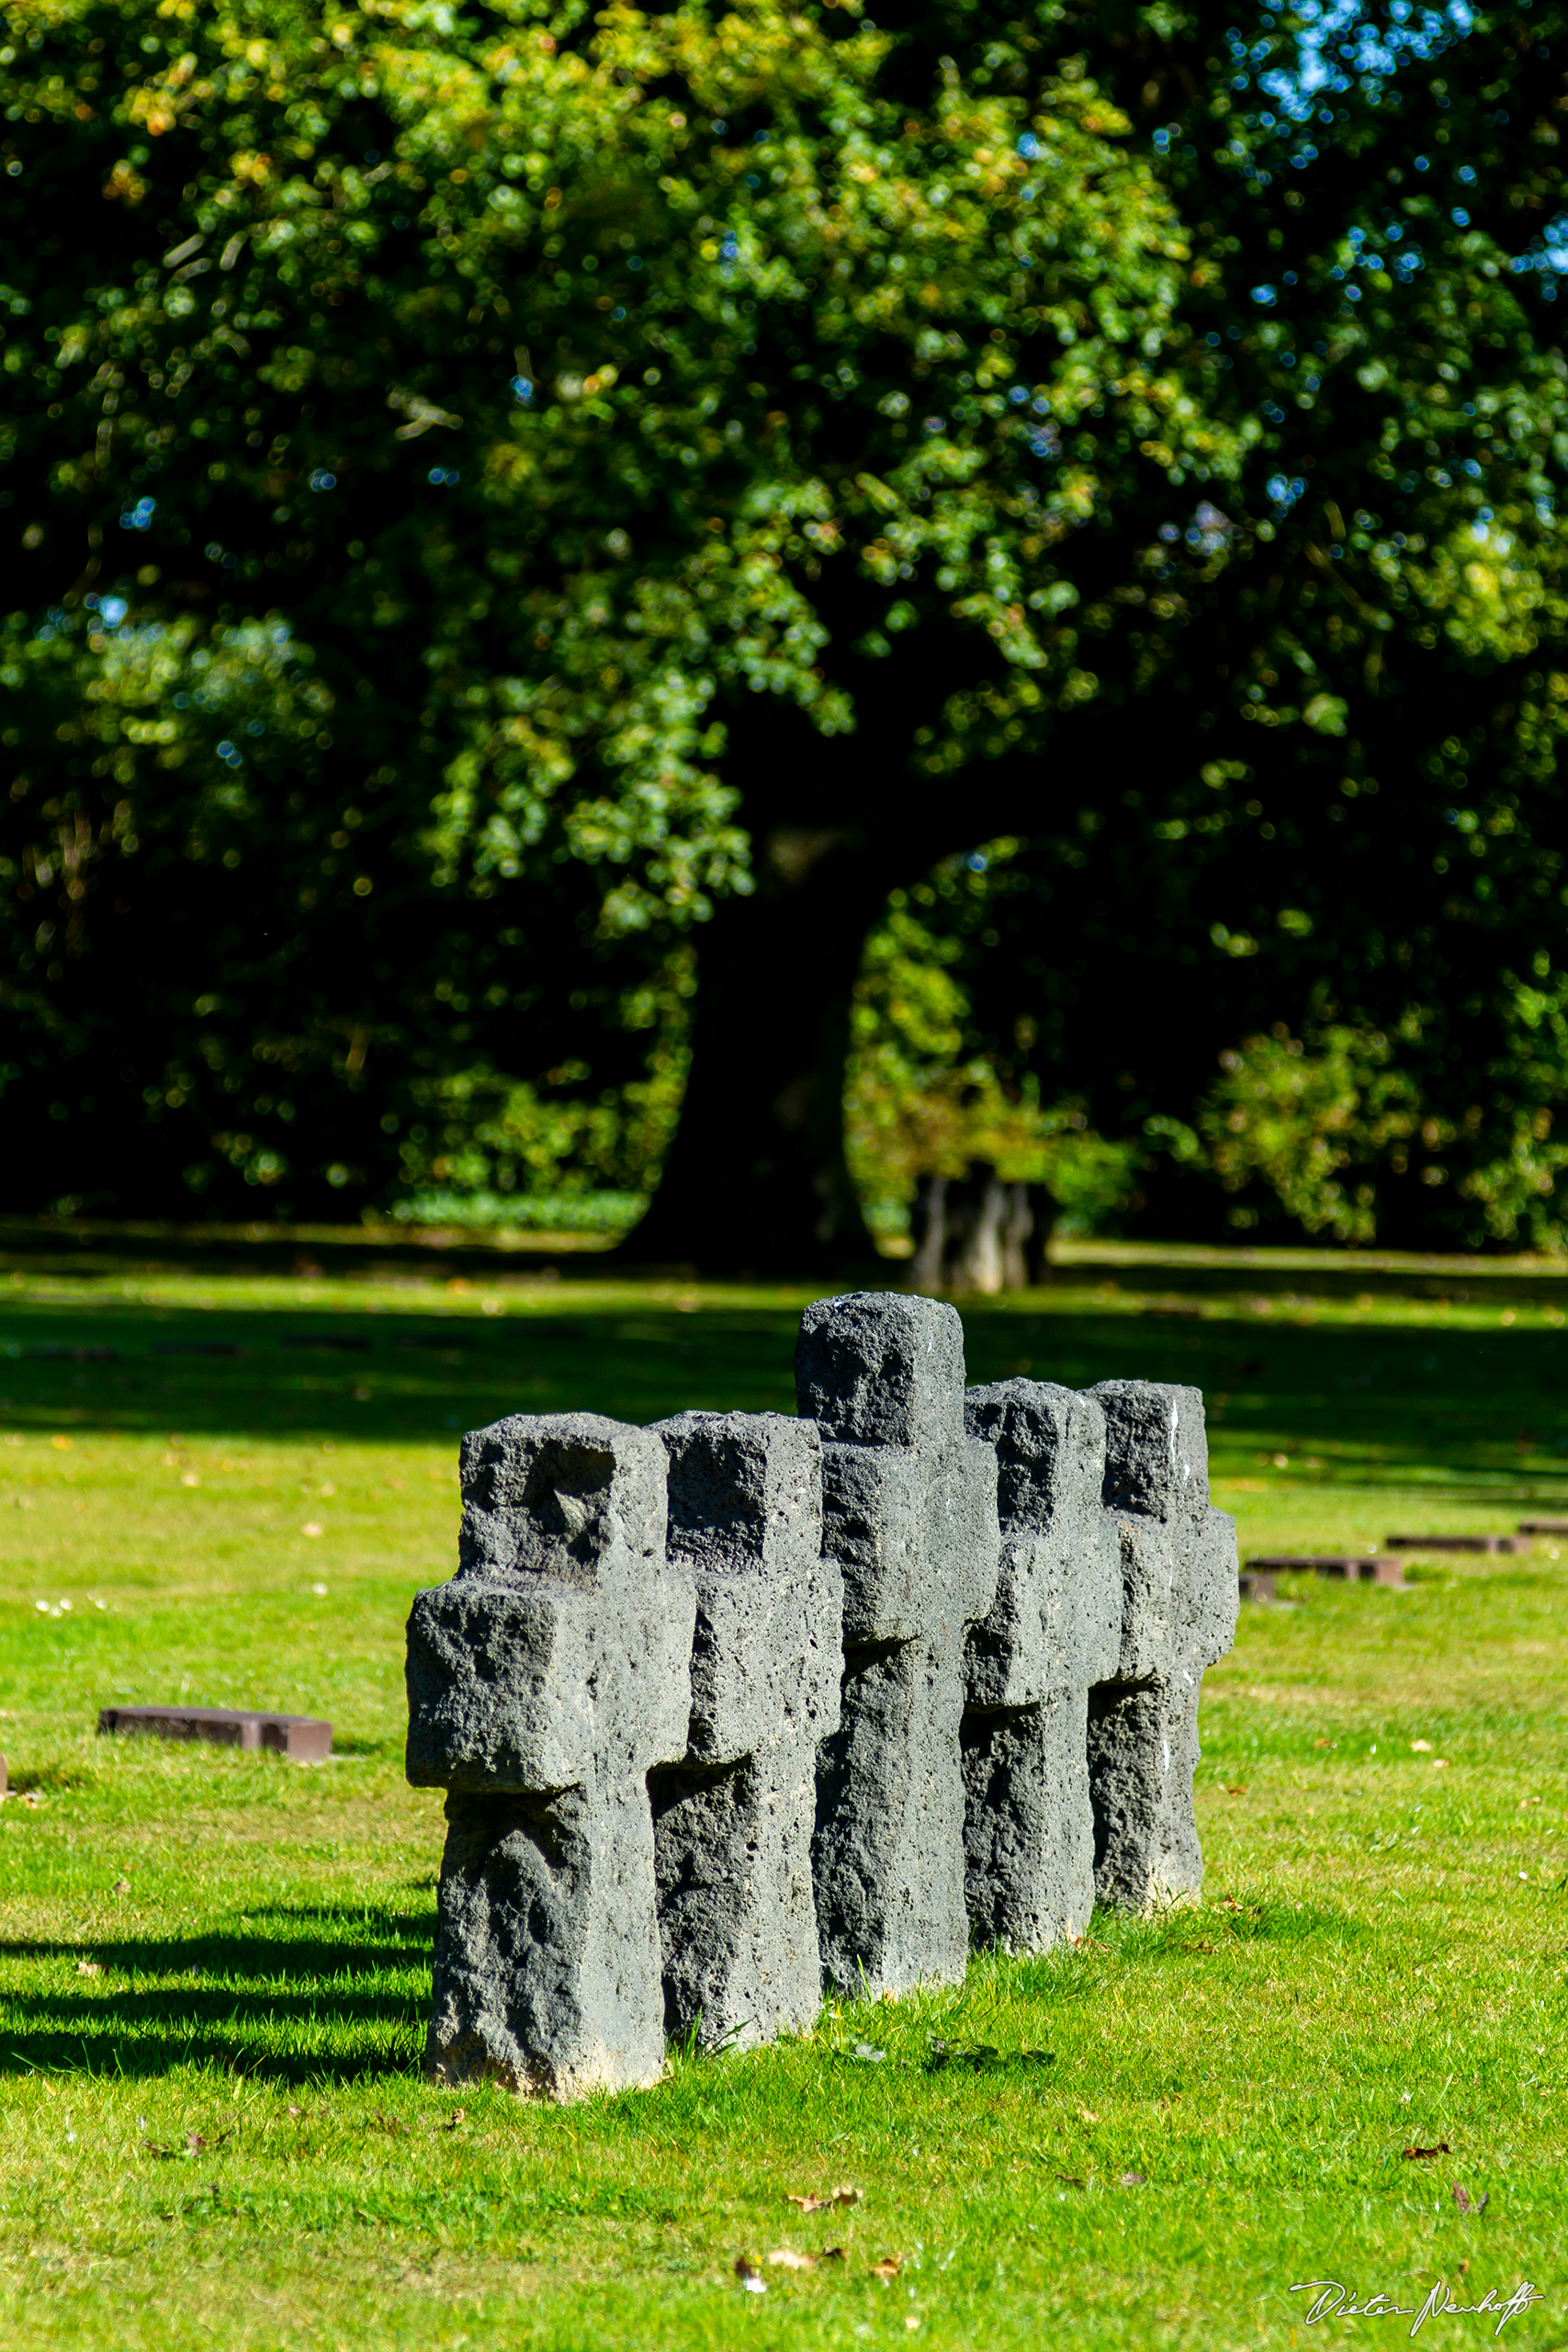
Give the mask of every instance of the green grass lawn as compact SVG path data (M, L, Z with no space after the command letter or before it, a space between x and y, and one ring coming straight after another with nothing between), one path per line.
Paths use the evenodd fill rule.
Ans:
M1545 2299L1502 2331L1524 2346L1568 2344L1564 1886L1568 1884L1568 1544L1523 1559L1418 1559L1405 1592L1307 1582L1291 1603L1245 1607L1235 1653L1207 1679L1197 1804L1208 1865L1204 1905L1151 1922L1100 1916L1085 1945L1031 1962L975 1961L964 1988L825 2015L812 2036L737 2059L673 2062L659 2088L565 2110L429 2092L419 2075L442 1829L439 1799L402 1784L402 1627L412 1594L455 1565L457 1433L508 1410L589 1407L640 1421L691 1405L790 1408L797 1294L530 1279L513 1266L461 1283L157 1272L87 1256L55 1272L0 1266L0 1736L15 1793L0 1809L0 2341L142 2347L788 2346L1238 2346L1405 2340L1410 2318L1308 2319L1295 2282L1327 2278L1417 2308L1438 2278L1465 2305L1531 2280ZM1244 1549L1376 1544L1391 1532L1510 1528L1517 1517L1568 1511L1568 1340L1556 1278L1358 1274L1356 1261L1243 1269L1145 1261L1070 1268L1050 1291L964 1310L971 1380L1025 1371L1080 1385L1115 1374L1200 1383L1208 1396L1215 1500L1237 1515ZM182 1699L330 1715L335 1753L325 1767L95 1737L100 1704ZM1496 2312L1432 2319L1422 2341L1490 2339ZM806 2215L787 2199L847 2183L860 2201Z

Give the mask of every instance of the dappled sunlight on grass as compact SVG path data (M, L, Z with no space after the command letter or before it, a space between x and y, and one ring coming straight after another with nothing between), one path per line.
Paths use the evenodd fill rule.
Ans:
M96 1272L0 1281L0 1738L17 1794L0 1806L0 2310L8 2343L402 2347L863 2344L1221 2347L1307 2341L1294 2280L1340 2275L1418 2302L1438 2274L1505 2294L1529 2276L1553 2300L1506 2327L1514 2344L1556 2343L1568 2274L1562 2151L1568 1544L1512 1559L1415 1555L1405 1591L1297 1579L1278 1604L1245 1607L1235 1652L1207 1680L1197 1800L1207 1864L1204 1903L1143 1921L1100 1915L1082 1945L1031 1958L976 1955L964 1985L825 2009L812 2033L719 2061L675 2053L654 2090L564 2110L426 2090L421 2074L441 1802L402 1783L401 1629L412 1593L454 1564L458 1432L504 1411L585 1405L643 1420L693 1403L788 1409L799 1293L514 1278L462 1288ZM1239 1515L1244 1547L1370 1547L1395 1530L1494 1529L1568 1510L1568 1354L1555 1293L1438 1303L1396 1283L1337 1297L1174 1266L1122 1268L965 1312L970 1375L1192 1380L1208 1396L1216 1500ZM182 1698L330 1716L335 1754L324 1767L94 1736L101 1703ZM1490 2195L1483 2224L1460 2211L1451 2183Z

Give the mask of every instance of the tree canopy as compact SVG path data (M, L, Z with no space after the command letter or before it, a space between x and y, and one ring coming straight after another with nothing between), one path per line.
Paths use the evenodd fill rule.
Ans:
M1412 1230L1482 1166L1498 1199L1550 1194L1564 986L1556 747L1567 705L1558 483L1568 444L1552 261L1563 12L1099 10L671 9L303 5L118 6L19 0L6 54L4 552L14 775L1 854L16 964L7 1099L61 1131L40 1199L92 1131L158 1128L150 1165L221 1204L361 1206L429 1168L431 1102L505 1084L643 1086L649 1008L695 986L693 1077L649 1246L762 1259L854 1242L840 1102L859 947L891 888L1000 831L1021 840L971 977L977 1032L1003 1086L1084 1102L1105 1136L1187 1135L1220 1051L1273 1029L1396 1035L1418 1070ZM90 1151L111 1194L138 1151ZM1182 1198L1179 1136L1160 1198Z

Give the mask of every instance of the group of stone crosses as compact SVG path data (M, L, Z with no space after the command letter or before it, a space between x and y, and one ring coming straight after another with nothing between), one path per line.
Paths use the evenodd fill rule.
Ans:
M965 1391L962 1323L950 1305L919 1295L860 1294L816 1302L803 1315L795 1359L798 1416L691 1410L645 1429L587 1413L510 1417L463 1440L460 1566L449 1583L418 1595L408 1628L409 1780L448 1791L426 2069L438 2084L492 2079L558 2100L656 2080L671 2033L707 2050L745 2047L811 2025L825 1992L873 1996L962 1979L973 1940L1025 1954L1083 1933L1097 1898L1136 1909L1196 1896L1202 1873L1192 1802L1201 1676L1232 1644L1239 1594L1234 1521L1210 1507L1201 1394L1194 1388L1112 1380L1085 1393L1021 1377Z

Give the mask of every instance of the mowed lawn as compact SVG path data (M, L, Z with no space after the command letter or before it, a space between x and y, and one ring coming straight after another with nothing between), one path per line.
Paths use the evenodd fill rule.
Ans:
M789 1408L798 1294L525 1277L333 1281L148 1272L86 1260L71 1271L0 1270L0 1735L14 1792L0 1809L0 2342L20 2347L633 2346L1224 2346L1406 2340L1412 2318L1309 2319L1298 2282L1331 2279L1416 2312L1439 2279L1466 2306L1532 2283L1544 2298L1502 2328L1518 2345L1568 2344L1565 1981L1568 1965L1568 1542L1521 1559L1417 1557L1405 1592L1301 1580L1285 1604L1245 1607L1235 1651L1206 1681L1197 1803L1208 1868L1203 1905L1149 1922L1100 1916L1083 1946L1027 1962L976 1958L964 1987L824 2016L812 2036L738 2059L672 2062L659 2088L565 2110L426 2090L420 2069L442 1824L439 1799L403 1785L402 1629L412 1594L455 1566L458 1432L508 1411L588 1408L642 1421L689 1405ZM1250 1548L1363 1546L1397 1531L1509 1530L1520 1516L1568 1514L1568 1346L1559 1279L1367 1275L1325 1258L1322 1270L1080 1266L1027 1299L964 1308L972 1381L1026 1372L1078 1385L1118 1374L1199 1383L1209 1396L1213 1490ZM101 1704L184 1699L329 1715L335 1752L325 1767L96 1737ZM1421 2341L1488 2341L1496 2311L1431 2319ZM808 2215L788 2199L845 2185L860 2198Z

